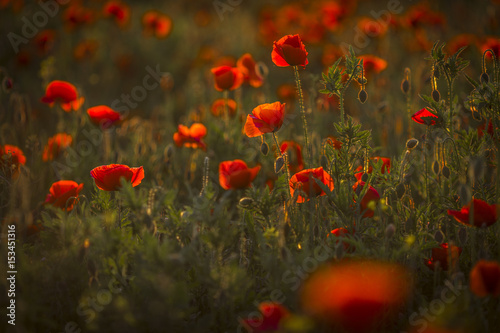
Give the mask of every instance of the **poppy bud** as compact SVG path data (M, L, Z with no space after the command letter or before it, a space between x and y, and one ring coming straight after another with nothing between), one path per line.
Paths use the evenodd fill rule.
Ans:
M359 91L358 96L359 101L363 104L366 102L368 96L366 91L363 89Z
M438 169L440 169L439 164L439 163L437 160L433 162L433 167L432 165L433 171L436 175L438 175L440 170Z
M244 208L248 208L252 206L254 202L253 198L245 197L241 199L240 198L239 205Z
M278 173L281 171L284 165L284 160L282 156L280 156L276 159L275 163L274 168L275 166L275 172Z
M440 100L440 94L438 90L433 90L432 93L432 97L435 102L439 102Z
M395 233L396 229L395 225L391 223L392 224L387 225L386 229L385 230L385 237L388 238L392 238Z
M166 160L169 160L171 157L173 153L173 148L171 144L170 144L165 148L164 152L164 156Z
M485 72L481 74L480 78L480 82L484 84L489 82L489 75Z
M404 79L401 84L401 89L404 94L407 94L409 92L410 88L410 82L406 79Z
M11 78L9 77L5 77L2 82L2 88L4 92L8 92L12 89L13 85L13 82Z
M267 155L269 151L269 147L268 144L264 141L263 141L260 148L261 152L264 156L268 156Z
M320 162L321 166L325 169L329 168L328 167L328 157L327 159L326 155L321 155Z
M406 148L411 151L413 149L418 146L419 142L417 139L413 138L408 140L407 140L406 144Z
M364 173L363 174L361 178L361 180L365 182L368 181L368 174Z
M450 172L449 168L445 165L445 167L444 165L441 171L444 177L448 179L450 176Z

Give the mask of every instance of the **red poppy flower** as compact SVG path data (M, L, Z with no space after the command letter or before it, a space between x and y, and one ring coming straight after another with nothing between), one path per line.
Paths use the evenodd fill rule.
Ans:
M494 261L479 260L471 271L470 274L470 289L476 296L481 297L485 297L489 295L496 297L500 296L500 266L498 262Z
M244 188L249 187L252 181L253 181L260 170L261 166L259 165L253 168L248 168L247 164L241 160L237 159L232 161L224 161L219 164L219 180L221 187L226 190L231 189L240 189Z
M71 145L73 140L71 135L64 133L59 133L48 139L48 142L44 149L42 157L42 161L49 161L53 160L58 157L61 152Z
M248 332L273 332L279 329L281 320L289 316L290 314L288 310L282 305L278 303L268 302L261 302L258 308L262 315L262 318L252 318L243 319L242 323Z
M248 137L254 137L262 135L266 133L274 132L280 129L283 123L284 119L284 115L285 103L281 104L279 101L272 103L268 103L262 104L253 109L252 114L247 116L247 119L244 127L245 133Z
M277 89L276 93L279 99L282 100L287 101L291 101L295 100L297 96L296 89L295 85L289 84L290 83L287 83L280 85Z
M147 11L143 16L142 21L143 27L143 31L146 36L154 35L158 38L166 38L170 34L172 26L172 20L167 15L160 13L156 11Z
M17 166L26 164L26 159L24 155L22 150L16 146L10 145L4 145L2 148L0 145L0 162L2 163L7 160L10 159L11 163L12 164Z
M272 60L276 65L280 67L295 66L301 66L305 67L308 63L307 57L308 53L305 48L304 44L303 44L299 35L286 35L279 40L274 42L273 47L272 56Z
M471 47L477 43L477 38L475 35L471 34L460 34L455 36L448 42L446 46L450 54L454 54L455 53L461 48L465 46Z
M379 73L387 68L387 61L383 59L373 55L362 55L358 57L363 60L364 75L367 76L373 73Z
M118 1L109 1L104 5L103 12L105 17L114 17L115 22L121 27L124 27L128 23L130 14L130 10L127 4Z
M416 122L420 124L429 125L434 125L439 121L439 117L427 109L425 108L424 108L413 114L411 118Z
M229 90L234 90L240 87L243 82L243 75L237 67L224 66L212 68L211 72L214 74L215 80L215 86L216 90L220 91Z
M187 126L181 125L178 126L178 132L175 133L173 137L175 144L179 147L183 146L193 148L201 148L204 150L206 149L206 145L203 141L203 137L205 136L207 132L206 128L203 124L199 123L193 123L189 129Z
M491 119L486 122L483 122L477 129L478 136L479 138L483 137L484 133L485 128L486 129L486 133L487 133L493 138L495 134L495 131L493 127L493 122ZM486 126L487 124L488 126ZM487 127L487 130L486 128Z
M333 180L329 174L324 171L322 167L312 169L306 169L301 171L297 173L292 176L289 182L291 196L294 196L295 191L300 191L297 197L297 203L302 203L309 200L311 197L327 195L316 182L315 179L319 180L321 182L327 186L331 192L334 188L334 184Z
M448 243L443 243L438 247L432 249L432 254L431 259L425 261L426 266L433 270L435 270L438 266L442 268L442 270L447 271L449 267L455 268L458 263L458 259L462 251L462 248L452 245L449 246Z
M96 53L97 50L99 46L98 42L94 40L84 40L79 43L76 46L73 52L73 56L74 56L76 60L80 61L86 59L92 58Z
M130 167L126 165L118 164L111 164L97 167L91 170L90 174L94 179L96 186L100 189L106 191L115 191L120 189L121 185L121 178L125 178L127 182L131 182L132 186L134 187L140 184L144 177L144 172L143 167Z
M390 170L391 162L390 158L380 157L373 157L369 159L373 162L369 164L369 166L367 174L371 174L373 171L373 165L371 164L378 164L379 160L383 161L382 162L381 171L382 174L387 173L385 172L390 173ZM358 172L354 174L356 175L355 176L358 181L360 181L364 173L365 172ZM359 166L355 171L359 171L363 170L363 166Z
M437 12L433 11L429 8L428 4L419 4L410 8L407 13L403 19L404 23L409 27L413 28L413 29L421 27L425 25L439 26L445 23L445 19L442 13Z
M370 208L370 202L374 201L376 203L380 200L380 196L377 190L370 185L365 194L361 200L360 205L360 212L364 212L362 218L370 217L374 217L374 211ZM359 196L361 193L365 185L365 181L358 181L353 185L353 189L355 193Z
M56 80L49 83L46 89L45 95L41 99L42 102L53 106L55 102L60 104L64 111L69 112L72 110L77 111L83 103L83 97L78 98L77 90L75 86L68 82Z
M490 205L484 201L479 199L473 199L459 211L455 210L447 210L448 214L454 217L456 221L465 225L469 226L482 227L482 226L489 227L497 221L500 209L500 205L494 204ZM471 202L473 205L473 217L470 216Z
M300 145L293 141L283 141L280 148L281 155L288 151L288 162L289 168L292 173L296 173L300 171L304 168L303 159Z
M66 180L62 180L52 184L50 188L50 192L46 197L45 204L49 204L56 207L69 211L73 209L75 203L77 202L79 193L82 189L84 184L83 183L79 184L73 181Z
M77 3L69 5L66 9L63 14L63 19L67 28L71 30L89 23L92 21L93 12L89 9L85 8Z
M237 104L233 99L227 99L227 106L226 104L226 100L224 99L218 99L213 102L213 103L210 110L213 115L217 117L220 117L224 115L224 110L225 110L224 106L226 105L226 109L228 113L230 116L234 116L236 114Z
M342 238L351 236L351 233L345 228L341 227L335 229L330 232L330 234L326 234L328 238L330 235L334 236L339 239L334 243L337 244L341 241ZM353 252L356 248L348 243L342 241L342 245L345 251L348 252Z
M328 136L327 141L335 150L340 150L342 146L342 142L341 142L336 138L333 136Z
M389 24L384 23L380 24L378 21L371 17L363 17L359 19L358 24L357 24L359 29L366 35L371 38L374 37L380 37L386 34L388 30Z
M53 47L56 34L57 33L53 30L49 29L46 29L39 32L34 39L34 42L36 46L36 48L39 54L43 56L48 54Z
M100 106L91 107L86 111L93 123L99 126L102 126L103 129L106 129L110 127L114 124L120 121L121 115L119 112L115 111L107 106L102 105Z
M237 62L237 67L242 74L243 74L243 78L244 82L248 82L251 86L257 88L263 85L265 79L261 75L257 70L257 65L251 54L247 53L239 58Z
M333 328L339 329L343 332L356 333L383 331L384 325L389 325L405 303L411 290L410 276L404 267L397 264L364 259L366 260L345 260L325 266L312 273L303 285L300 295L302 307L305 312L320 320Z
M500 39L497 37L487 37L485 41L482 44L480 48L482 53L484 53L487 49L491 49L495 54L496 59L500 58ZM486 55L486 58L491 59L491 54L489 51Z
M320 14L322 19L322 22L325 27L330 30L335 30L341 25L341 20L345 14L345 10L341 4L335 1L327 1L329 2L324 2L321 6L320 10Z

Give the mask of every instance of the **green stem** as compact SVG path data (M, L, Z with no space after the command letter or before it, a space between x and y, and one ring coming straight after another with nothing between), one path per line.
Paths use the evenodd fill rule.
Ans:
M273 138L275 142L277 149L277 150L284 161L284 166L286 174L287 179L288 193L288 197L290 200L291 196L290 188L288 185L290 181L290 174L289 170L288 159L287 155L282 154L281 151L277 137L276 133L274 132L272 132Z
M304 137L306 150L309 160L310 167L312 164L312 152L309 145L307 126L306 114L305 111L303 94L301 84L300 78L298 70L298 66L293 66L295 79L297 88L297 90L299 97L299 101L300 111L302 118L303 123Z
M448 87L448 102L450 110L449 117L449 131L451 137L453 128L452 130L453 115L452 98L453 84L454 80L453 79L449 79L448 81L447 79Z
M341 123L343 126L345 122L344 107L344 103L343 90L339 96L339 106L341 117Z
M426 128L424 145L423 149L424 159L425 181L425 190L426 200L428 204L429 202L429 198L428 177L428 172L427 153L427 146L429 131L429 125L427 125Z

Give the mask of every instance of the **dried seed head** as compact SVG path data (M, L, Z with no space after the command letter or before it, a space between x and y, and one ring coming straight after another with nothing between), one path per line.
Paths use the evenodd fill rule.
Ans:
M244 208L248 208L252 206L254 202L255 201L251 198L249 197L245 197L241 199L240 198L239 205Z
M419 142L417 139L413 138L412 138L408 140L407 140L406 144L406 148L411 151L413 149L418 146Z
M385 237L388 238L392 238L394 236L396 229L395 225L391 223L392 224L387 225L386 229L385 230Z
M439 174L440 168L439 162L437 160L433 162L433 167L432 165L433 171L437 176Z
M489 75L485 72L481 74L480 78L480 82L483 83L488 83L489 81Z
M268 144L264 141L263 141L260 148L261 152L264 156L268 156L267 155L269 151L269 147Z
M329 168L328 167L328 157L327 159L326 155L321 155L320 162L321 166L325 169Z
M275 161L275 166L274 164L275 170L275 172L278 173L281 171L285 163L284 162L284 158L281 156L279 156Z
M449 168L445 165L445 167L444 165L441 171L443 176L448 179L450 176L450 172Z
M440 100L440 96L441 98L439 91L437 90L433 90L432 93L432 97L435 102L439 102Z
M410 82L406 79L404 79L401 84L401 89L404 94L407 94L409 92L410 88Z
M366 101L368 96L366 91L363 89L361 89L358 94L358 98L361 103L364 104Z

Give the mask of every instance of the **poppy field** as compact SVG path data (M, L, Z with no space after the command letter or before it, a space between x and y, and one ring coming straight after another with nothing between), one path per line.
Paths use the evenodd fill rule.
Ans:
M1 255L0 276L1 332L277 332L286 333L339 332L457 333L498 332L500 325L500 0L459 1L363 0L280 1L206 0L201 1L61 0L0 0L0 187Z

